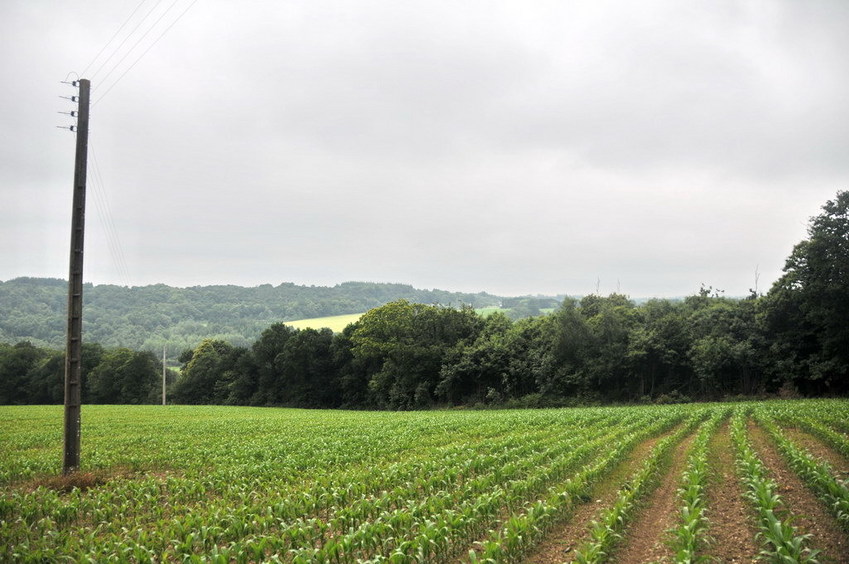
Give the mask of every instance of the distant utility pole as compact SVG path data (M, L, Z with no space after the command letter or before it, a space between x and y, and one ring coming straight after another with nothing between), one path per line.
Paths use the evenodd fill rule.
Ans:
M162 370L162 405L165 406L166 404L166 345L163 345Z
M88 138L89 122L90 81L82 78L79 82L78 111L78 119L76 129L76 151L73 192L73 200L68 297L68 314L64 397L64 454L63 473L67 475L78 470L80 465L81 373L81 362L83 291L83 261Z

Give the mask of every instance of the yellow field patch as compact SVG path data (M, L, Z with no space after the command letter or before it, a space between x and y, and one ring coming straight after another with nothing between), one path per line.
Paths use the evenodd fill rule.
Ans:
M348 325L357 321L364 314L360 313L350 314L324 317L289 321L284 322L285 324L298 329L315 328L313 329L329 328L335 332L340 332Z

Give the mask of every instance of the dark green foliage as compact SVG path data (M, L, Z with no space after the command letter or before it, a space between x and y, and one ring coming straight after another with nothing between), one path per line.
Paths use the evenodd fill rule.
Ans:
M763 332L756 319L756 300L730 300L725 298L715 297L705 304L701 304L690 312L691 343L688 355L695 376L693 393L701 397L709 397L719 390L726 394L751 394L763 385Z
M849 193L841 192L811 223L808 239L795 246L782 275L767 295L733 300L708 287L683 300L651 300L639 306L622 294L565 299L553 313L516 320L498 312L484 319L467 306L427 305L401 299L381 305L377 303L408 286L348 283L342 286L349 295L345 308L372 300L378 305L336 336L329 330L295 329L280 322L266 325L250 348L224 338L206 338L195 346L183 346L181 373L168 394L174 403L402 409L416 409L439 405L477 405L552 406L604 401L677 402L779 392L792 385L805 395L849 393L849 215ZM83 402L138 403L157 401L160 366L152 354L85 343L83 350ZM64 353L42 348L39 343L21 342L15 345L0 344L0 404L57 403L63 400ZM147 299L169 307L146 307L144 325L168 326L175 311L202 332L197 306L183 300L181 291L164 285L135 289L104 287L91 301L128 299L127 311L144 308ZM280 292L298 294L301 288L286 284L277 288L263 286L250 290L267 299L267 305L233 302L234 287L189 288L204 297L206 309L238 320L272 311ZM64 283L19 279L0 286L21 299L27 288L44 300L42 312L58 306L51 297ZM454 295L436 291L421 294L430 301L444 303ZM511 305L540 307L539 299L526 298ZM27 319L1 304L20 327ZM88 322L99 323L97 307ZM304 298L311 309L319 302ZM127 326L126 331L139 331L139 325Z
M248 402L254 405L283 405L301 407L336 407L340 404L339 392L339 376L333 349L333 333L328 329L317 330L313 329L298 330L278 322L265 330L258 341L253 345L252 358L258 378L255 392Z
M283 392L284 376L282 372L283 350L287 342L296 333L295 329L282 323L276 323L266 329L252 347L253 357L257 370L257 383L255 395L251 398L251 405L280 405L283 400Z
M333 333L328 329L317 330L309 328L299 331L288 340L283 349L280 364L282 375L283 404L302 407L337 407L339 403L337 377L331 351Z
M823 206L823 213L811 219L808 231L809 238L796 245L786 262L783 275L773 286L765 298L761 308L764 320L771 337L771 374L776 381L791 381L801 388L812 393L844 393L849 391L849 274L849 192L843 191Z
M642 324L636 328L629 341L627 354L633 373L632 390L636 389L640 397L654 398L682 385L688 368L686 357L690 344L683 304L662 300L650 300L641 309Z
M588 344L589 352L586 362L586 377L584 392L588 393L594 390L606 390L608 395L618 400L626 400L632 397L629 359L627 355L631 334L640 324L640 312L626 296L619 294L611 294L607 299L592 295L582 299L580 311L585 320L589 335Z
M88 374L87 385L89 392L89 401L93 403L108 404L122 403L137 404L154 403L161 389L160 366L152 353L146 351L138 352L123 348L116 348L104 352L100 363Z
M504 396L504 388L508 381L512 354L510 349L512 322L504 314L496 313L486 318L483 327L475 340L470 343L463 342L447 351L440 370L440 380L435 391L436 398L441 402L447 402L455 405L470 404L502 400Z
M174 403L197 404L238 404L239 394L242 393L244 365L240 362L248 350L241 347L235 347L226 342L208 338L195 348L189 360L183 365L181 376L170 390L169 395Z
M295 329L280 322L267 327L251 348L239 347L219 339L207 339L180 354L181 374L169 389L168 397L172 403L348 408L419 409L437 405L503 404L521 406L551 406L604 401L682 401L687 398L718 399L723 396L768 391L764 368L770 361L769 337L758 324L758 301L699 295L680 302L653 300L639 307L621 295L567 299L553 314L514 321L500 313L484 318L468 308L458 309L399 301L376 308L335 336L330 330ZM84 403L149 403L158 401L161 366L151 353L122 348L111 349L86 343L83 357ZM3 403L60 403L63 395L64 354L22 343L0 346L0 397Z
M352 351L353 347L352 336L358 325L350 324L342 332L334 336L331 346L331 357L336 368L337 388L339 406L347 408L368 407L374 407L368 392L369 375L377 370L378 359L360 359L355 357Z
M44 360L48 353L34 346L28 342L22 342L13 346L5 345L0 345L0 404L23 404L28 403L28 391L31 375Z
M60 351L45 350L43 355L27 372L28 383L26 389L28 397L26 403L33 404L58 404L64 402L64 383L65 355ZM88 401L88 396L84 379L82 393L83 401ZM83 350L83 365L87 364L86 346Z
M213 286L174 288L162 284L138 287L86 284L84 288L84 340L110 347L120 346L159 353L166 344L170 350L193 348L205 339L223 340L237 346L250 346L270 324L282 321L364 312L401 298L417 303L480 307L497 306L502 298L483 293L476 294L416 289L409 285L356 282L347 282L333 287L303 286L287 283L274 286L267 284L250 288L235 286ZM0 342L13 343L26 340L37 346L59 348L64 346L66 325L67 283L56 279L19 278L0 283Z
M484 321L469 308L457 309L411 303L401 300L367 312L358 322L351 336L352 355L361 365L370 367L368 385L371 398L377 406L393 409L407 409L427 407L433 403L443 358L448 351L459 343L474 340Z
M82 349L82 403L152 403L157 400L160 389L161 365L151 353L134 351L125 348L105 349L97 343L84 343ZM12 346L0 344L0 404L61 404L64 400L65 352L40 348L25 341Z

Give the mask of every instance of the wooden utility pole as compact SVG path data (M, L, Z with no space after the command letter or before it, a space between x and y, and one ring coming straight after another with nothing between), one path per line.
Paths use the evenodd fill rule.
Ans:
M82 316L83 302L83 261L88 138L89 118L90 81L82 78L79 82L78 119L76 130L76 151L73 192L73 199L68 296L68 313L64 400L64 452L63 473L67 475L79 469L80 465L81 376Z
M165 406L166 404L166 345L163 345L162 370L162 405Z

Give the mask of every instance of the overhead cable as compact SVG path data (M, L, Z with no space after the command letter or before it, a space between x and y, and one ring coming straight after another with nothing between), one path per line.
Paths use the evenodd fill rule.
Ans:
M198 0L193 0L177 17L174 21L165 28L162 32L120 76L101 94L93 104L94 106L105 97L121 80L127 73L135 67L138 63L162 38L195 4ZM154 23L154 27L162 18L179 0L175 0L165 13ZM117 66L117 65L108 73L111 74ZM152 26L148 31L153 30ZM143 39L144 35L137 43Z
M92 75L94 79L121 49L124 45L134 34L138 29L151 15L156 9L162 0L157 0L156 4L147 12L135 26L125 37L121 42L101 64ZM114 67L121 63L119 61L116 65L112 67L114 71Z
M141 0L141 1L127 18L120 26L117 30L92 60L84 69L81 73L84 77L86 72L115 39L135 14L147 0ZM114 53L109 57L114 56Z

